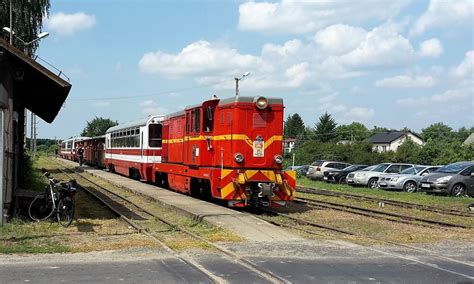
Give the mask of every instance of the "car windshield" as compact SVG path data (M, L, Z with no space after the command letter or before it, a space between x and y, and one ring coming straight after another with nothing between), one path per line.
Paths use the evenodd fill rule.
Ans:
M381 172L385 171L385 169L391 164L381 164L377 165L374 169L373 167L372 171L377 172Z
M377 166L379 165L371 165L373 166L369 166L362 169L359 171L371 171Z
M454 164L450 164L445 166L438 169L437 172L446 173L458 173L464 169L468 166L472 164L468 163L456 163Z
M359 169L361 167L358 165L353 165L346 167L342 170L345 171L355 171Z
M427 167L421 166L414 166L416 167L411 167L404 170L399 173L402 174L409 174L413 175L418 173L426 168Z
M312 163L311 166L319 166L324 162L322 161L316 161Z

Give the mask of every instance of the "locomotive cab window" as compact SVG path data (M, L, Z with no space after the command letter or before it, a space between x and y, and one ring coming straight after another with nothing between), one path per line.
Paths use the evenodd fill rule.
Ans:
M192 111L192 132L199 133L200 131L200 109L195 109L197 110Z
M162 125L160 124L150 124L149 127L149 146L152 147L161 147L162 145Z
M203 131L206 132L212 132L213 130L213 124L214 110L216 109L210 106L207 106L205 109L204 113L203 122Z

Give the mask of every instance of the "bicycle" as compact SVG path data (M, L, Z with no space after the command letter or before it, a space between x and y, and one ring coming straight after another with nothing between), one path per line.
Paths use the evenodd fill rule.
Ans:
M64 227L68 227L72 222L75 210L74 196L77 192L77 184L75 180L71 180L68 182L62 182L52 177L50 173L43 169L43 173L42 177L46 177L49 181L49 185L45 187L44 191L36 196L30 204L28 212L31 219L35 221L40 221L48 219L55 214L55 216L59 224Z

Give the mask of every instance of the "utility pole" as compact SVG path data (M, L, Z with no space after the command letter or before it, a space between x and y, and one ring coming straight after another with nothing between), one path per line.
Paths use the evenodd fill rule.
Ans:
M13 13L12 4L12 0L10 0L9 5L10 10L9 12L10 20L9 18L10 22L10 44L13 45Z

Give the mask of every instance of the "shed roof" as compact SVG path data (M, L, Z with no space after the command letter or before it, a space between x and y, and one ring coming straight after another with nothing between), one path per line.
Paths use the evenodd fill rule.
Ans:
M14 94L15 98L21 99L25 107L50 124L56 117L68 95L72 85L53 73L20 50L13 46L3 39L0 38L0 64L9 64L12 72Z
M419 136L411 132L401 131L389 131L385 132L377 133L370 137L368 140L373 143L390 143L398 139L406 134L411 134L421 139Z

